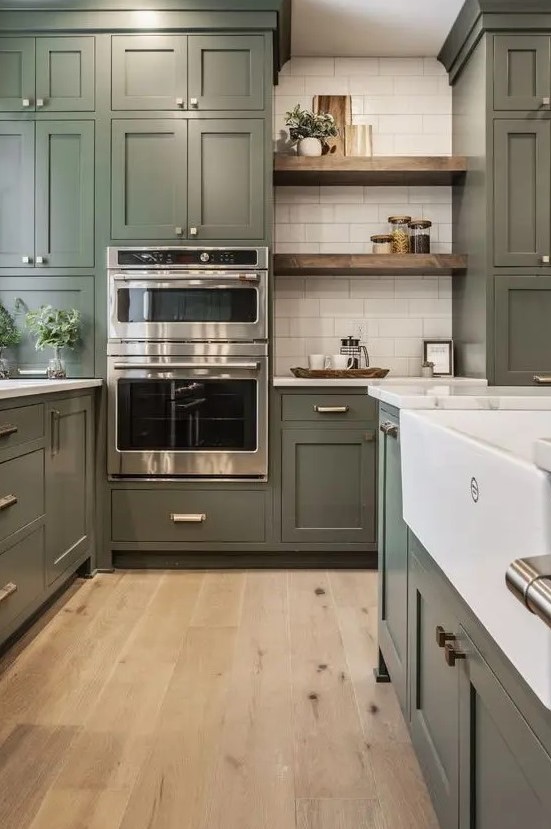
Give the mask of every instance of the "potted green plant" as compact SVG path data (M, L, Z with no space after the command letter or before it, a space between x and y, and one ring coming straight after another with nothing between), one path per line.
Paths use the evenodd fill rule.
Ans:
M286 113L286 125L289 129L291 140L298 143L298 154L304 156L321 156L329 138L337 137L339 133L334 117L328 113L316 113L302 109L298 103L294 109Z
M49 379L60 379L66 377L66 368L61 356L61 349L66 348L73 349L78 342L80 335L81 316L79 311L75 309L67 310L60 310L47 305L35 311L29 312L26 316L27 325L30 331L36 338L35 346L38 351L48 347L54 348L54 356L49 362L47 373Z
M4 357L4 353L5 349L15 346L21 341L21 333L17 328L13 317L4 306L0 303L0 379L7 379L10 375L8 362Z

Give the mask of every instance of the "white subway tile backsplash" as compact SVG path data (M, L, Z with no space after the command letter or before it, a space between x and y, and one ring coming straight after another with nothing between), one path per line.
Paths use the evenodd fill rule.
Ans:
M451 337L451 277L345 276L307 278L277 277L275 284L276 372L286 374L291 366L305 365L308 353L336 353L342 336L358 336L368 345L373 363L391 369L391 375L419 375L423 337ZM445 155L451 153L451 92L444 67L434 58L297 58L285 64L280 84L275 90L274 136L278 147L295 153L284 130L284 113L298 103L310 109L315 94L352 94L353 122L372 124L374 155ZM432 219L432 248L435 253L452 250L451 187L357 187L279 187L275 193L275 251L282 253L371 253L370 235L388 231L388 216L399 213Z

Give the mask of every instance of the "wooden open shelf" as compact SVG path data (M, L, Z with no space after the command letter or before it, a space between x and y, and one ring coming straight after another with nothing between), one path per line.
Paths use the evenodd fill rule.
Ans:
M328 155L317 158L301 157L293 155L274 154L274 184L282 186L301 185L449 185L465 174L467 167L466 157L455 156L425 157L376 157L370 158L340 157Z
M274 258L275 275L284 276L339 276L370 275L374 274L385 275L398 275L402 274L417 275L452 275L464 272L468 263L465 256L446 254L435 254L423 255L417 254L395 255L353 254L276 254Z

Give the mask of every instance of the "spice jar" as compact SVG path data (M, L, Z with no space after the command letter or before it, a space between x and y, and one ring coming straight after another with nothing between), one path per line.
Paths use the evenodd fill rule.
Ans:
M393 251L392 243L393 239L391 235L380 234L371 236L372 248L373 254L391 254Z
M395 216L389 217L390 231L392 238L392 253L397 254L407 254L410 252L409 225L411 221L411 216Z
M425 219L416 219L409 222L410 238L410 252L416 254L426 254L430 253L431 247L430 229L432 226L432 222Z

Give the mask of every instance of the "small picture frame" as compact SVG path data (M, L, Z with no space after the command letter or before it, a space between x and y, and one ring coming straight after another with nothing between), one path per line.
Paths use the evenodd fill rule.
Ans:
M430 362L434 364L433 376L444 377L454 377L454 344L452 339L441 339L439 340L423 340L423 350L424 362Z

